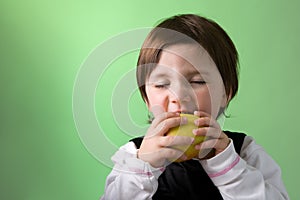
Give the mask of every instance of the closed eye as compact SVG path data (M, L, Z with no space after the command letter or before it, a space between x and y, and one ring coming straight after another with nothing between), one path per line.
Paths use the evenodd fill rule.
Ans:
M169 84L155 84L154 87L157 88L165 88L169 86Z
M198 80L200 81L190 81L191 84L197 84L202 85L206 84L206 82L202 80Z

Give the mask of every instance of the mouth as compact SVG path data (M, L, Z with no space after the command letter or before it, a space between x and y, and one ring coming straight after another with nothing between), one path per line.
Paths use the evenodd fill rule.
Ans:
M182 111L180 110L174 112L177 112L175 113L184 114L193 114L194 112L183 110Z

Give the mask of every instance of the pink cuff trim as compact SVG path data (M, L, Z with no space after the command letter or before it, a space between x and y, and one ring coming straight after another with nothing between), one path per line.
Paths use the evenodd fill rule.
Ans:
M214 178L225 174L230 170L237 165L240 159L240 158L238 155L237 157L233 162L232 164L227 167L223 170L219 172L211 174L209 174L207 175L211 178Z
M151 172L146 172L142 170L138 169L131 169L132 172L142 175L149 176L149 177L153 175Z

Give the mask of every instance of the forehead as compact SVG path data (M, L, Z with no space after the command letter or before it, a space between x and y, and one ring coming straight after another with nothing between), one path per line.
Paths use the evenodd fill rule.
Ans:
M158 64L152 72L154 74L174 71L178 72L182 74L214 74L218 71L216 66L212 59L205 49L199 45L191 44L175 44L177 45L172 45L164 49L161 53L160 58Z

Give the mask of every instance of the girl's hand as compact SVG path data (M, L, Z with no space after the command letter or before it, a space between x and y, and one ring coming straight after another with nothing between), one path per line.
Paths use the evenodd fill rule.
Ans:
M179 158L185 160L186 158L182 151L172 148L172 146L177 145L189 145L193 143L193 138L189 137L179 136L165 136L169 129L173 127L179 126L181 124L187 123L187 119L184 117L180 117L178 113L169 112L165 112L156 116L148 130L138 151L138 158L146 162L150 163L150 165L157 168L165 165L167 160L174 160Z
M196 111L193 113L199 117L199 119L195 120L195 125L199 127L199 128L193 131L194 135L201 136L206 136L206 140L199 144L194 147L198 150L207 149L212 149L208 155L204 157L198 158L201 159L207 159L213 157L217 155L226 149L230 142L230 140L227 136L221 129L217 121L213 118L207 113L199 111Z

